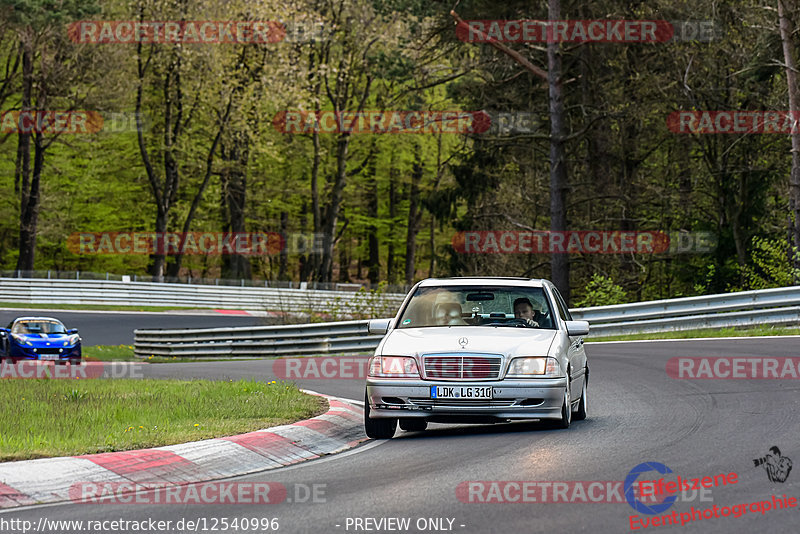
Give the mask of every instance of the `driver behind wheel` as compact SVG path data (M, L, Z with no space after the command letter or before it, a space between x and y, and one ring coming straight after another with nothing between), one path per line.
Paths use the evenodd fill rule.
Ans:
M513 304L515 318L524 320L528 325L539 328L539 324L538 320L542 315L540 311L535 311L531 302L528 298L522 297L516 299Z

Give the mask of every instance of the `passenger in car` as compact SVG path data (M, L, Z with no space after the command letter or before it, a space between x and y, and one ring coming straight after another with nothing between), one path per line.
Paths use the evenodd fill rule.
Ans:
M513 304L515 318L525 320L530 326L539 327L539 321L543 314L537 310L535 312L531 302L528 298L522 297L516 299Z
M462 310L461 305L455 302L443 302L437 304L434 311L434 318L437 325L459 326L466 325L466 323L462 317Z

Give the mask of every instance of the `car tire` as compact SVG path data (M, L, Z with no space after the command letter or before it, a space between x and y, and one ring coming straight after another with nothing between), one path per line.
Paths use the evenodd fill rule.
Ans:
M66 365L68 363L67 360L57 360L56 363L58 365Z
M572 415L572 419L578 421L587 419L588 403L587 391L588 379L588 367L585 372L581 394L579 401L577 410Z
M411 418L400 418L399 421L399 426L401 430L409 432L420 431L426 430L428 423L425 419Z
M81 359L71 359L69 361L71 365L75 365L80 366L81 364Z
M369 417L370 410L369 405L369 400L365 393L364 416L364 422L365 432L367 436L373 439L391 439L395 433L397 425L397 418L375 419Z
M565 389L564 400L563 405L562 403L561 417L556 420L556 428L560 428L564 429L569 428L571 422L572 416L570 386L570 377L567 375L567 385Z

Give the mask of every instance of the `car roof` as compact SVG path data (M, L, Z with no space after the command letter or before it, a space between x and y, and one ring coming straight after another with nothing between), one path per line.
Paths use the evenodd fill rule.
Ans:
M543 287L548 281L544 279L539 279L516 277L454 277L450 278L431 278L420 281L420 287L449 286L485 286L489 285L494 286L523 287Z
M60 320L50 317L42 317L30 316L28 317L19 317L13 320L14 323L22 321L47 321L60 323L64 324Z

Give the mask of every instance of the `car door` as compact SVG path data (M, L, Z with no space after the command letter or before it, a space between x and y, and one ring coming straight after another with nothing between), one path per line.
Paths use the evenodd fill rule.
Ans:
M570 344L568 356L572 373L571 378L572 378L571 391L578 395L582 388L585 378L585 372L587 360L583 344L584 344L583 336L569 336L570 340ZM559 315L563 321L571 321L573 320L568 308L563 298L555 287L551 287L555 298Z

